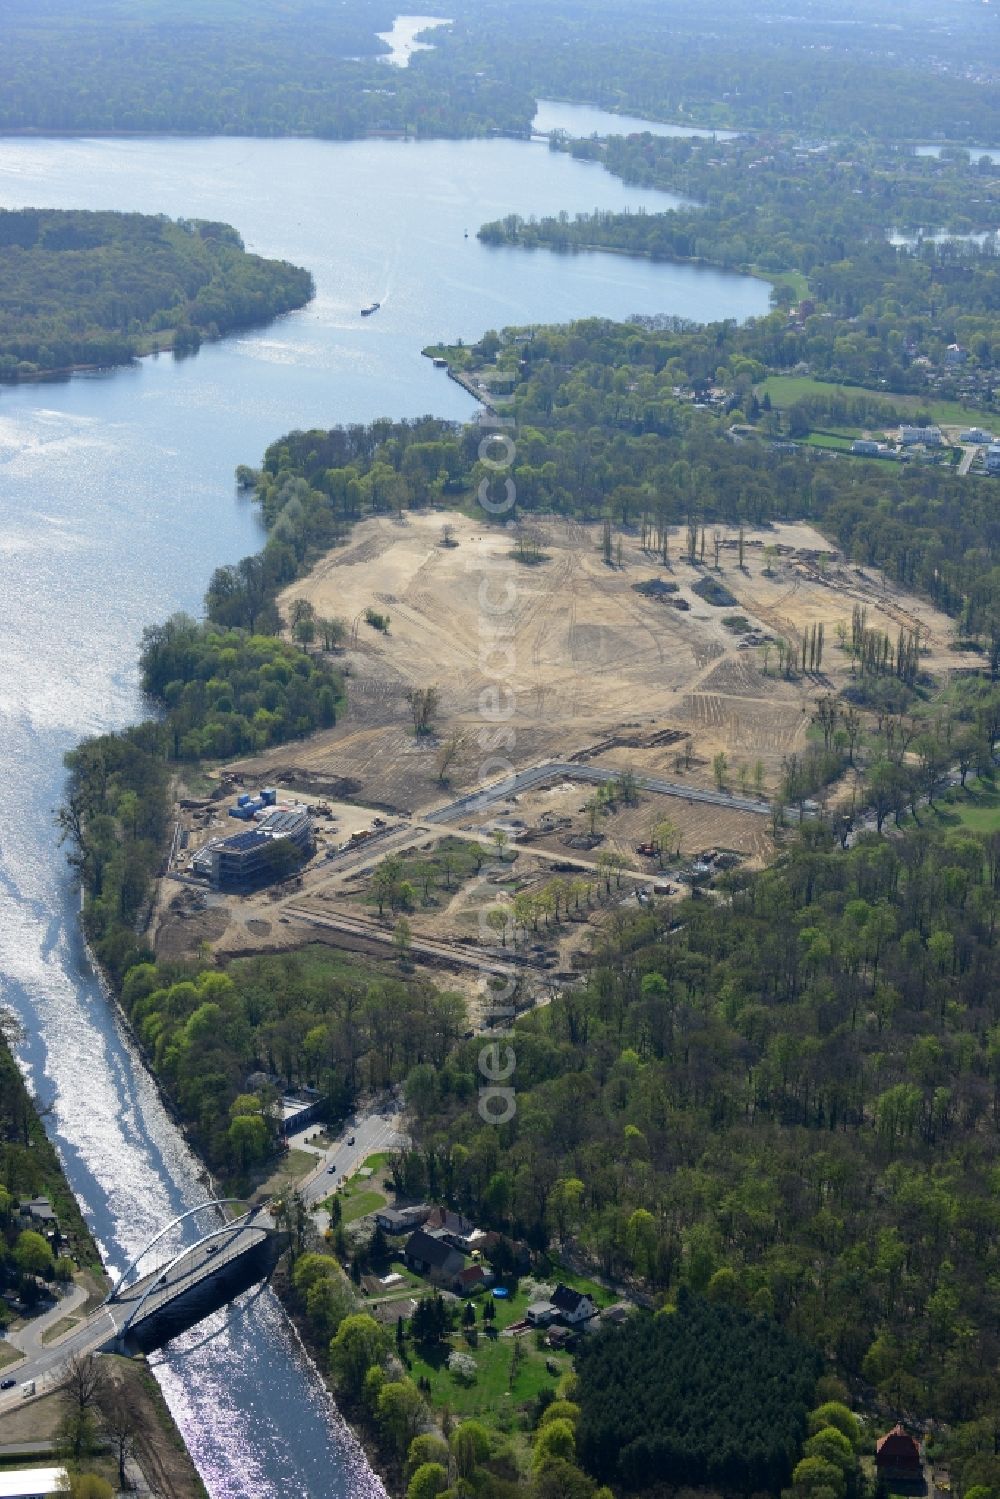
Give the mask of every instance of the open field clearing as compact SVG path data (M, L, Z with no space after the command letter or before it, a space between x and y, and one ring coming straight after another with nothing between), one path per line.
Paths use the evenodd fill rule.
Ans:
M530 543L542 559L524 563L520 535L454 515L421 514L367 521L280 600L287 618L296 598L348 623L348 642L342 654L349 700L337 727L230 768L249 786L275 784L280 800L300 798L313 806L317 853L295 881L248 896L227 896L163 882L155 940L161 956L183 956L205 945L226 956L317 941L339 945L391 965L405 956L393 947L400 910L410 926L405 961L466 994L475 1017L484 961L513 959L537 995L573 968L607 909L625 900L676 898L671 866L705 856L761 864L772 852L771 822L759 800L777 786L787 756L804 748L817 697L851 684L850 656L837 641L860 604L870 627L890 634L919 629L923 664L936 673L965 663L951 648L952 621L868 571L846 564L812 527L794 523L744 533L742 567L736 532L712 532L693 564L685 555L687 532L671 534L667 563L632 534L614 535L606 562L600 529L554 518L530 527ZM561 762L482 806L452 803L470 788L502 781L505 771ZM230 830L224 803L202 800L189 817L189 845ZM374 894L374 871L388 858L411 893L380 908ZM574 775L597 777L629 771L639 780L636 796L602 797L605 788ZM409 694L430 687L438 695L427 733L416 733ZM819 667L801 671L801 643L821 624L825 643ZM510 845L498 870L492 829L507 825ZM796 672L778 676L778 641L795 653ZM509 912L510 930L487 929L486 913L494 908ZM644 776L679 787L678 794L643 787ZM720 789L718 755L727 761ZM387 617L372 625L365 610Z
M506 755L517 766L578 755L605 739L614 740L601 762L663 772L677 761L677 741L653 743L666 730L693 737L695 764L684 771L698 784L711 785L711 757L723 748L733 764L762 760L767 786L775 784L784 756L803 745L816 694L849 682L850 659L837 645L837 624L849 627L855 603L868 609L868 625L891 634L920 625L926 667L935 672L965 663L950 648L954 624L928 604L888 585L876 572L846 565L814 527L794 523L746 533L745 569L739 570L735 532L723 532L718 573L710 533L703 567L681 558L684 534L670 536L670 567L643 550L636 535L621 535L621 566L605 564L599 527L558 519L531 524L530 531L547 560L532 566L512 560L513 536L454 514L419 514L363 522L348 545L331 553L280 600L286 616L297 598L309 599L319 615L339 615L353 627L347 651L349 708L341 723L298 747L285 746L239 767L259 780L293 770L308 772L322 791L344 777L368 804L419 813L448 798L438 778L440 744L457 728L464 740L447 774L455 790L476 783L483 760ZM778 680L775 650L747 645L722 619L742 613L756 632L799 645L805 630L822 623L826 635L821 674ZM432 736L415 736L406 693L429 685L438 688L439 709ZM705 576L723 583L737 603L714 608L692 591ZM364 621L366 608L389 614L385 635ZM635 590L650 580L677 588L653 598ZM502 723L489 719L492 693L499 685ZM451 525L457 545L441 546L443 525Z

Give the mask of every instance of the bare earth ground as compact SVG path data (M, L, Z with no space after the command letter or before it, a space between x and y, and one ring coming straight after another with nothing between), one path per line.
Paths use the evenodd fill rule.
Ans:
M110 1357L105 1361L111 1378L126 1384L138 1432L137 1459L153 1492L165 1499L204 1499L205 1490L153 1377L143 1363ZM0 1416L0 1443L58 1442L65 1407L61 1394L55 1392L40 1396L23 1407L15 1406ZM89 1465L103 1470L110 1481L117 1477L117 1467L109 1454Z
M416 811L443 799L436 777L436 747L413 738L405 692L434 684L441 695L439 734L456 724L472 732L471 743L450 778L456 787L473 783L500 727L484 721L482 694L502 681L514 747L498 746L518 766L572 754L622 726L673 727L694 734L696 754L705 762L699 783L711 784L710 757L723 747L732 761L762 759L772 785L787 752L802 745L815 697L825 686L813 679L778 682L773 654L768 677L759 668L759 652L741 650L720 617L735 610L709 606L690 587L705 573L719 578L739 600L736 607L766 632L797 642L806 627L822 622L825 629L824 673L833 688L848 681L850 661L836 646L836 624L849 625L855 602L868 608L868 625L896 633L920 620L931 671L963 663L950 649L953 624L932 606L838 560L820 570L812 559L835 551L814 528L801 523L747 532L746 572L738 570L734 534L727 532L718 575L713 571L711 537L704 569L680 560L681 534L671 537L672 570L642 551L637 537L623 536L623 567L607 567L601 557L599 528L557 518L531 526L549 560L534 568L511 560L512 536L457 515L447 517L459 546L441 547L442 515L413 513L403 519L375 518L358 526L349 545L332 553L281 597L284 613L301 596L320 613L357 621L356 640L346 652L350 708L346 721L299 748L280 748L253 762L254 775L293 763L327 776L357 778L361 800ZM634 584L656 577L675 582L691 609L685 613L635 592ZM671 767L676 752L666 747L661 755L629 753L628 762L650 770ZM383 636L358 618L368 606L390 615L390 632ZM786 549L765 576L764 546ZM513 632L498 638L495 623ZM603 758L620 764L621 751Z
M804 747L816 697L850 682L849 656L837 646L837 624L849 627L855 604L866 607L868 625L890 633L920 625L926 667L937 673L964 662L951 648L953 623L931 606L846 563L814 528L799 523L746 532L745 568L738 567L735 532L724 532L718 573L710 532L704 567L683 560L684 535L671 535L669 567L642 549L638 536L621 535L621 567L603 562L600 527L555 518L531 524L532 535L547 560L533 566L515 560L516 534L440 511L368 520L279 600L286 618L295 599L308 599L320 616L340 616L352 629L343 658L349 706L336 727L235 766L249 786L273 782L330 804L334 822L320 822L320 848L298 891L266 892L248 899L192 897L165 881L156 920L157 951L179 957L204 943L227 953L295 945L303 939L299 921L283 911L317 902L371 916L362 873L388 852L404 852L419 837L431 848L441 832L419 827L421 815L467 788L545 759L573 759L711 787L713 755L726 751L732 788L760 762L765 792L777 784L785 756ZM648 876L656 869L634 853L656 822L669 818L685 855L717 846L761 862L771 850L768 820L752 814L643 793L638 806L601 820L602 849L618 849ZM586 788L568 783L525 793L505 810L532 825L546 812L569 817L569 824L540 830L520 855L519 872L549 876L552 859L596 860L599 851L568 850L564 839L587 831ZM761 648L743 648L721 618L744 613L759 634L798 643L807 627L824 624L823 674L780 681L773 649L767 673ZM351 860L350 871L324 863L326 850L372 820L377 809L390 821L390 833ZM414 933L457 936L472 922L457 896L413 915ZM415 736L406 694L433 685L441 701L432 736ZM637 592L634 585L654 579L677 584L687 612ZM714 608L691 590L705 576L716 578L736 596L737 604ZM457 729L463 745L442 787L437 770L441 745ZM199 824L199 837L229 829L222 803ZM363 621L366 607L390 615L386 635ZM458 545L441 545L446 521Z

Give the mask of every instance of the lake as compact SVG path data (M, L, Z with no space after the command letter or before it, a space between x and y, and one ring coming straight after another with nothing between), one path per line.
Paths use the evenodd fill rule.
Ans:
M720 140L735 139L737 132L730 130L716 130L706 127L670 124L645 119L627 114L620 114L589 105L570 104L548 100L538 100L536 113L531 128L538 133L549 133L555 130L563 130L575 138L586 138L592 135L605 136L647 132L653 135L668 137L713 137Z
M380 39L386 42L390 49L390 53L381 55L381 60L393 66L407 67L415 53L432 49L434 44L415 39L421 32L442 26L451 25L450 21L436 17L408 15L397 17L391 30L377 34Z
M84 735L124 725L143 714L135 660L142 627L181 608L197 613L211 570L261 546L254 506L234 493L233 466L258 461L266 445L289 429L424 414L466 419L476 409L470 397L419 353L432 339L476 336L504 323L662 312L709 319L765 313L769 287L751 278L600 254L566 256L487 248L474 238L480 222L506 214L667 206L667 197L626 187L596 167L526 142L330 142L226 139L0 140L0 205L134 209L230 221L254 250L306 264L317 278L317 300L306 309L180 360L164 355L118 371L0 389L0 747L13 801L0 834L0 996L25 1023L24 1063L40 1099L53 1108L46 1120L108 1265L120 1270L159 1225L207 1195L199 1170L87 967L76 928L77 897L56 841L53 817L63 786L62 756ZM271 1294L264 1290L179 1340L157 1360L157 1374L213 1499L345 1499L382 1493L356 1443L332 1409ZM379 314L362 319L359 308L377 298Z
M966 151L972 161L978 161L980 157L987 156L993 163L1000 163L1000 148L974 145L966 147L956 147L949 146L948 150L957 149ZM940 144L921 144L914 148L916 156L925 156L940 157L944 147Z

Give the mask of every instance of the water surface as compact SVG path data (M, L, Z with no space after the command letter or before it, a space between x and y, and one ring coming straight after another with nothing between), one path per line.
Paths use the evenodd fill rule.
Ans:
M378 37L387 43L391 50L388 54L380 54L380 60L397 67L407 67L414 53L433 49L434 43L415 40L420 33L438 27L451 24L449 20L437 17L409 15L397 16L390 31L377 33Z
M575 138L587 138L594 134L602 137L647 132L653 135L671 137L709 137L721 140L734 139L738 133L731 130L715 130L709 127L679 125L650 120L628 114L620 114L597 107L540 99L532 125L533 130L542 134L562 129Z
M986 156L994 163L1000 163L1000 147L979 146L975 145L967 147L948 145L947 150L957 149L966 151L973 162L977 162L982 156ZM922 144L915 147L915 154L922 156L940 157L945 147L940 144Z

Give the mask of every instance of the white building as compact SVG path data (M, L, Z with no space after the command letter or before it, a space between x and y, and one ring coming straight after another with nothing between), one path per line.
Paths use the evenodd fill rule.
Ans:
M10 1469L0 1472L0 1499L49 1499L49 1496L68 1492L69 1482L67 1470L63 1467L41 1467L30 1469Z
M899 432L900 445L907 446L922 444L928 447L943 445L943 438L940 429L936 426L921 427L901 426Z
M986 454L985 465L986 473L990 475L1000 475L1000 443L993 443L987 449Z

